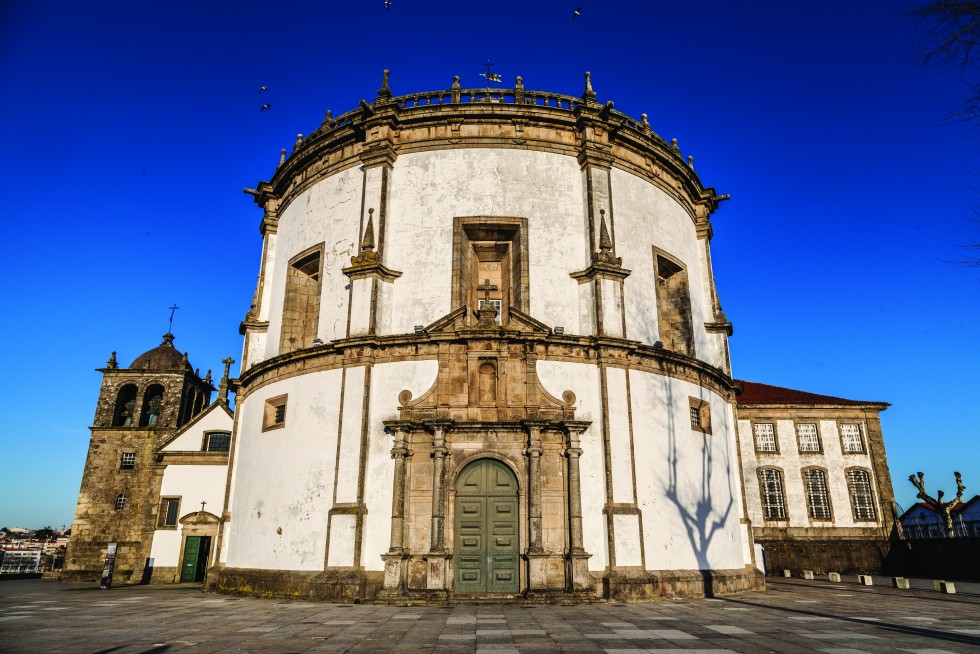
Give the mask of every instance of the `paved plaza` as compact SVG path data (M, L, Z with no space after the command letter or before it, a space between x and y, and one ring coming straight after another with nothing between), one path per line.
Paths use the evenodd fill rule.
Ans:
M516 606L398 607L372 604L346 605L205 594L196 586L134 586L102 591L92 586L40 580L0 582L0 652L107 654L185 652L430 652L496 654L536 652L606 652L616 654L648 652L752 653L761 652L824 652L830 654L901 652L928 654L980 652L980 594L943 595L929 590L897 590L889 587L770 578L767 591L714 599L678 600L642 604L604 603L573 606ZM976 583L965 589L976 593Z

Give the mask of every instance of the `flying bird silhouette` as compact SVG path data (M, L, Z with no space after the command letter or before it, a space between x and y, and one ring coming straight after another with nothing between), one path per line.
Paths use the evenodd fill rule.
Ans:
M580 6L574 10L572 18L573 20L582 14L581 13L581 12L583 8L584 7Z
M260 109L260 112L264 111L268 109L271 109L271 104L267 103L265 105L264 103Z
M385 6L386 10L390 10L391 4L391 0L385 0Z
M264 85L260 87L259 92L260 93L261 93L268 90L268 87Z

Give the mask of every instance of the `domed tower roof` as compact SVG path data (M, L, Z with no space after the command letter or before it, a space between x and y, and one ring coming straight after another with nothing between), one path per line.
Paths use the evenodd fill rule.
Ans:
M173 346L174 334L168 333L163 336L163 343L137 357L133 362L129 369L140 370L164 370L168 371L179 370L193 370L186 358Z

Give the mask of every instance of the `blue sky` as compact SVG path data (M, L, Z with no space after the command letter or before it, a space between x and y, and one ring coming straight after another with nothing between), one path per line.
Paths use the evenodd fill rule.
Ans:
M916 67L912 28L896 2L728 2L676 3L573 0L467 3L432 0L395 0L387 13L381 0L350 3L29 2L0 5L0 172L5 245L2 258L5 419L0 424L0 527L71 523L100 382L99 368L115 349L122 365L160 342L172 303L180 305L174 324L177 345L202 372L241 351L237 326L249 305L258 268L260 211L240 189L270 177L282 149L318 126L327 108L337 115L374 96L387 67L395 94L448 88L457 73L464 87L481 86L482 63L490 58L508 86L521 74L527 88L579 95L588 69L599 98L636 117L646 112L654 129L692 155L703 182L733 196L714 216L713 262L723 308L736 327L730 343L736 377L816 392L893 403L882 419L897 499L906 508L916 500L907 475L922 469L930 488L953 489L952 470L961 470L970 495L980 491L978 440L980 271L946 263L964 254L956 246L980 237L966 218L980 186L976 135L969 125L942 122L945 108L964 92L955 71Z

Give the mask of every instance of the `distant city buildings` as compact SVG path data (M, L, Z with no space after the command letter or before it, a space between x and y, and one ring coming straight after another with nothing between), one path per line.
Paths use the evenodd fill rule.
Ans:
M69 541L70 533L62 529L59 533L48 529L35 531L16 527L0 529L0 575L21 574L36 574L58 570L63 567L65 552Z

